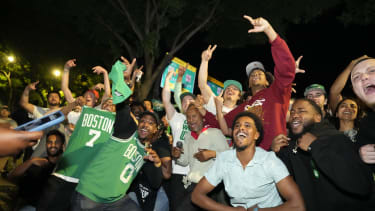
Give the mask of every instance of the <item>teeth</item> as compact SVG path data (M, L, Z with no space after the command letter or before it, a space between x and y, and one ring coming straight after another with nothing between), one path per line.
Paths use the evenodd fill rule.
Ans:
M242 132L238 132L240 133L237 133L237 137L246 137L248 136L244 133Z
M293 126L297 126L301 123L298 121L292 121L291 124Z

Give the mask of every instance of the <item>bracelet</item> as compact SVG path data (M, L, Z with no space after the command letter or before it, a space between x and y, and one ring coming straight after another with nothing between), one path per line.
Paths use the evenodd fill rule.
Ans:
M154 166L158 168L163 164L160 162L157 163L154 163Z
M256 207L252 210L254 211L258 211L258 207Z

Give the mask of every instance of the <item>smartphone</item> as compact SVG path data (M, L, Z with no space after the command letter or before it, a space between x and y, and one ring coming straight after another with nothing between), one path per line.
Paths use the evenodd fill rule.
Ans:
M56 111L40 118L33 120L17 127L15 130L30 131L40 131L58 124L62 122L65 118L64 114L60 111Z

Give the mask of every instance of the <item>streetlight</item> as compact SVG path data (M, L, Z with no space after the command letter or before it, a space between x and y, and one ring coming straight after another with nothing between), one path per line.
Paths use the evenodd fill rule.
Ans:
M8 56L7 58L10 63L11 61L11 63L15 61L15 57L13 56Z
M61 75L61 71L58 69L54 69L53 72L53 74L55 77L59 77Z

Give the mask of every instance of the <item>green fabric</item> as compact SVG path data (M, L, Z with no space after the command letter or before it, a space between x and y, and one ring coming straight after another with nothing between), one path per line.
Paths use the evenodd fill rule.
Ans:
M180 97L182 90L182 82L176 82L175 84L174 95L174 99L177 106L180 111L181 112L182 112L181 101Z
M131 89L128 87L124 80L123 72L126 70L126 65L119 61L117 61L112 67L110 74L109 72L109 77L112 81L112 90L113 104L117 104L122 102L128 98L132 93Z
M57 166L56 173L62 175L74 178L79 179L86 166L96 155L101 147L109 138L113 131L113 127L115 119L115 114L111 112L98 110L84 106L79 119L76 124L75 128L64 153Z
M143 158L146 154L143 146L138 139L136 133L128 139L122 139L111 137L104 145L98 154L94 157L92 161L86 169L81 178L76 190L83 195L96 202L101 203L111 203L117 201L123 197L142 166L144 162Z

